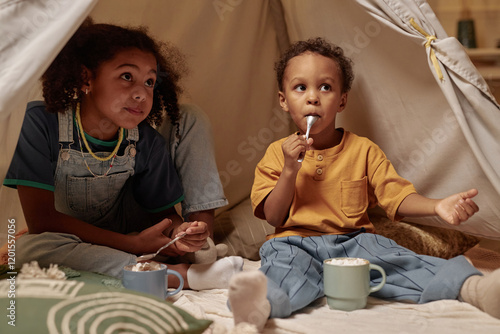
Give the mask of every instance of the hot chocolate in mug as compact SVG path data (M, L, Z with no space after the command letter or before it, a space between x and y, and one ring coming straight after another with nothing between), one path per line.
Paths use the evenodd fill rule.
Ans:
M327 302L330 308L339 310L350 311L366 307L367 299L368 295L381 289L384 285L386 281L386 274L383 268L375 264L371 264L368 260L359 258L334 258L324 260L323 264L324 286L324 292L327 298ZM370 286L370 270L376 270L380 272L382 276L381 282L375 286Z
M155 263L156 266L149 266L151 267L136 265L129 265L124 267L122 282L124 287L133 290L151 294L163 299L176 294L182 290L184 283L183 277L176 271L166 268L168 267L164 264ZM172 291L168 291L168 275L170 274L174 275L179 279L180 283L178 288Z

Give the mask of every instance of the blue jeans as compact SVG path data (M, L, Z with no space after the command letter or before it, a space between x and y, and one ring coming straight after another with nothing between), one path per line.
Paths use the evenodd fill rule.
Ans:
M482 274L462 256L447 260L440 258L417 254L396 244L393 240L370 233L363 233L352 236L348 235L328 235L304 238L297 236L285 237L268 240L261 248L261 270L268 278L268 290L267 297L271 305L271 317L288 317L294 312L308 305L316 299L324 296L323 281L323 260L335 257L360 257L380 266L386 271L387 281L383 288L372 295L378 298L421 303L444 299L457 299L463 283L469 276ZM379 284L381 277L380 273L371 271L371 285Z
M122 271L124 266L137 263L135 255L122 251L113 248L86 243L76 236L71 234L45 232L40 234L26 234L19 238L16 243L16 261L19 263L28 263L32 261L37 261L40 266L47 268L52 264L69 267L76 270L95 272L119 278L123 275Z

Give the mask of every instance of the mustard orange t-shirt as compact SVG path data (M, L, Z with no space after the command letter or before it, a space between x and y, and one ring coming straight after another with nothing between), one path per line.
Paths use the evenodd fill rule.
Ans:
M307 151L297 177L294 197L286 220L269 238L297 235L304 237L328 234L343 234L358 230L363 227L370 231L375 230L367 215L367 209L378 205L385 210L390 219L399 220L403 218L397 215L397 210L401 202L409 195L416 192L412 183L399 176L381 149L369 139L344 131L341 143L333 148ZM258 217L264 220L263 202L276 185L284 165L284 156L281 147L286 137L271 144L256 168L251 197L254 213Z

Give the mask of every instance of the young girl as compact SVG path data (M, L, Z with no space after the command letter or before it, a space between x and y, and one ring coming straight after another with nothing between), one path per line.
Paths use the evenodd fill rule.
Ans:
M45 104L38 102L29 104L14 157L4 185L17 188L30 234L20 238L16 246L18 264L35 260L43 267L55 263L76 269L100 272L120 278L123 266L136 263L136 255L153 252L184 231L187 235L165 250L163 255L176 256L200 250L209 234L206 223L201 221L186 223L176 213L174 205L182 201L184 196L181 183L172 164L164 139L151 126L159 126L167 113L173 125L177 124L179 115L178 98L180 91L179 80L183 71L183 62L176 48L154 41L143 28L130 29L104 24L94 24L88 19L74 35L42 77ZM226 286L228 278L242 267L242 258L230 257L209 265L181 264L168 266L184 275L185 287L196 289L217 288ZM173 286L179 285L174 279L168 283Z

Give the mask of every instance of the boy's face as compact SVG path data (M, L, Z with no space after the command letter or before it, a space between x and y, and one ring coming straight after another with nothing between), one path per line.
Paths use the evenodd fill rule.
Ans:
M342 80L341 73L336 62L331 59L315 53L307 52L290 59L285 70L283 81L283 91L279 93L280 104L283 110L290 113L293 120L303 133L306 131L306 116L311 115L320 116L311 130L311 135L334 133L335 129L335 122L336 114L344 109L347 101L347 93L342 93Z

